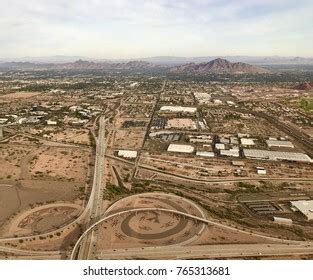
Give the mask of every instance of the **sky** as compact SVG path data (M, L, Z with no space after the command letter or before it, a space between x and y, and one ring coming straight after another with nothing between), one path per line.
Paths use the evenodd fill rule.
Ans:
M271 55L313 57L313 20L312 16L313 0L127 0L0 0L0 58L52 56L56 55L77 56L112 59L117 58L135 58L157 56L201 56L230 55L273 56Z

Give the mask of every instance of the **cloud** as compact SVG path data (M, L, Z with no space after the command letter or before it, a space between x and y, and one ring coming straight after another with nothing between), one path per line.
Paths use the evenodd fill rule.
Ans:
M4 4L4 0L0 0L1 7L0 14L0 57L34 56L63 54L68 55L84 55L92 57L135 57L155 55L199 55L248 54L263 55L261 54L311 55L313 40L310 30L312 26L311 21L312 1L306 0L293 1L289 0L172 0L117 0L113 1L99 0L30 0L26 1L10 0L10 5Z

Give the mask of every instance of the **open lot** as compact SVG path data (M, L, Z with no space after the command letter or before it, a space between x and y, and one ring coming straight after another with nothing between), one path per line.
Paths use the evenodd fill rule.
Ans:
M88 165L91 154L91 150L69 147L55 147L40 145L0 144L0 218L1 230L0 234L3 236L10 234L7 227L16 215L21 215L25 211L41 205L61 201L81 204L81 199L84 199L84 193L86 182L88 178ZM43 224L42 229L46 228Z

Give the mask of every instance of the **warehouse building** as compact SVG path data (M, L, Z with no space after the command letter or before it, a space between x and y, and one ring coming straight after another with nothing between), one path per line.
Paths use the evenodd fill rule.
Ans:
M248 138L241 138L240 140L242 145L245 146L254 146L255 144L254 139Z
M194 151L194 147L190 145L176 144L170 144L168 147L167 151L169 152L186 153L193 153Z
M220 154L223 156L239 157L239 150L237 149L230 149L228 150L220 150Z
M225 144L220 143L216 143L215 146L216 149L219 150L224 150L225 148Z
M137 151L127 150L119 150L118 152L118 156L121 157L126 158L133 159L137 157Z
M174 118L169 120L168 120L166 125L165 127L166 129L170 129L174 128L179 129L196 130L197 128L196 122L191 119L187 118Z
M266 140L266 142L269 148L270 147L275 147L290 148L294 148L294 147L293 143L289 141L273 140Z
M313 218L313 200L300 200L298 201L292 201L291 204L294 208L302 213L308 220L312 220Z
M262 160L260 159L273 160L283 160L299 162L306 162L311 163L312 159L307 155L303 153L288 152L272 151L265 150L251 149L243 149L243 153L246 158L257 159Z
M215 156L214 152L201 151L197 151L196 154L197 156L208 157L214 157Z
M189 107L175 106L162 106L160 109L161 112L166 112L183 113L192 113L192 114L196 113L197 109L198 108L193 107Z

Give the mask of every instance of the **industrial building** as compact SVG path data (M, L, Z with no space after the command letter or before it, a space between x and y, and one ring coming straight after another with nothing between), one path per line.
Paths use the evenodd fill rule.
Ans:
M200 138L190 138L189 142L190 141L192 143L203 143L210 144L214 141L212 139Z
M220 155L225 156L239 157L239 150L237 149L230 149L228 150L220 150Z
M175 106L162 106L160 109L161 112L165 112L184 113L189 113L193 114L196 113L197 109L198 108L193 107L189 107Z
M240 140L242 145L245 146L254 146L255 144L254 139L248 138L241 138Z
M174 128L179 129L196 130L197 128L196 122L191 119L187 118L176 118L168 120L166 125L165 128L168 129Z
M270 147L275 147L290 148L294 148L294 147L293 143L289 141L273 140L266 140L266 142L269 148Z
M313 200L300 200L298 201L292 201L291 204L294 208L302 213L308 220L312 220L313 218Z
M194 147L190 145L176 144L170 144L168 147L167 151L169 152L186 153L193 153L194 151Z
M219 150L224 150L225 148L225 144L220 143L216 143L215 146L216 149Z
M272 151L265 150L251 149L243 149L243 153L246 158L257 159L262 160L260 159L273 160L283 160L299 162L306 162L311 163L312 159L307 155L303 153L288 152Z
M127 150L119 150L118 152L118 156L121 157L133 159L137 157L137 151Z
M197 156L208 157L214 157L215 156L214 152L201 151L197 151L196 154Z

